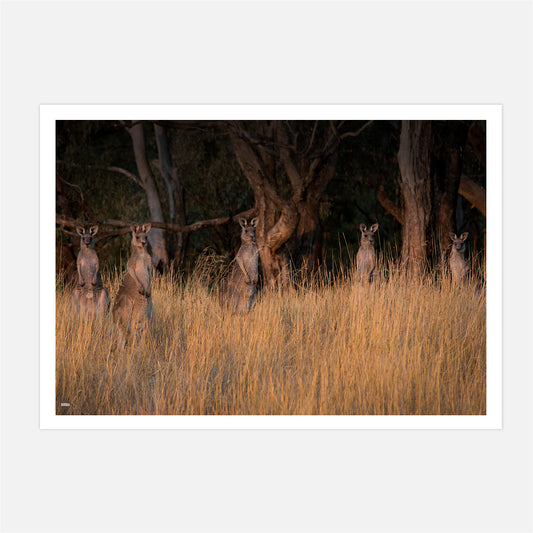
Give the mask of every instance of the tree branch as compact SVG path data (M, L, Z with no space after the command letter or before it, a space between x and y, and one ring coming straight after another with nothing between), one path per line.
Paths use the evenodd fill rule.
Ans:
M150 222L153 227L181 233L190 233L208 227L215 227L224 225L231 222L237 222L241 218L249 218L257 213L255 207L232 216L222 217L199 221L185 226L181 226L176 224L157 222ZM98 225L124 228L124 231L110 232L107 234L102 234L102 239L114 233L118 235L124 234L129 232L132 221L125 221L113 219L108 219L99 223ZM78 225L94 224L94 221L80 221L59 215L56 215L56 223L60 226L65 226L70 228L74 228Z
M379 185L376 191L376 197L379 202L386 211L390 214L401 224L403 224L403 219L402 210L389 198L384 189L383 185Z
M59 179L64 183L69 186L78 190L79 193L81 198L82 204L85 204L84 197L81 187L75 184L69 182L60 176L58 176L58 180Z
M120 167L112 166L104 167L104 169L109 171L120 173L126 176L132 180L143 189L145 189L144 185L141 181L136 175L129 171Z
M311 150L311 149L313 145L319 121L315 121L312 133L311 138L309 142L308 146L304 153L304 156L307 156Z
M136 175L129 171L120 167L112 166L107 166L103 167L88 165L80 165L76 163L69 162L60 160L57 160L57 163L63 165L73 168L90 169L95 170L115 172L121 173L134 181L138 185L143 189L145 188L143 183L141 181Z
M346 132L340 135L341 140L347 137L355 137L359 135L370 125L375 121L371 120L366 123L360 128L357 131L353 132Z
M238 123L234 123L233 127L230 131L230 139L234 149L237 160L244 174L254 191L254 196L261 196L262 193L266 196L281 210L286 203L279 195L275 187L271 182L264 166L262 158L256 151L251 143L247 140L246 133Z
M280 146L279 152L281 161L291 184L293 191L293 198L296 202L300 201L303 194L303 180L291 156L290 150L289 148ZM280 122L277 129L277 136L283 145L288 145L287 133L283 124Z
M467 200L485 216L486 216L486 192L484 188L476 183L468 177L464 175L461 175L459 186L459 194Z

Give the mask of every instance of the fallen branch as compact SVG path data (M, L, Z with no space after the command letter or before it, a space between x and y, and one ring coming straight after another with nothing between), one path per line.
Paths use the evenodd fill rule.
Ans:
M253 208L232 216L223 217L199 221L188 225L182 226L176 224L156 222L150 222L152 227L180 233L190 233L208 227L215 227L224 225L233 222L237 222L241 218L249 219L257 211ZM100 240L108 237L121 235L129 232L132 221L127 221L110 219L97 223L101 226L111 226L121 228L120 230L104 233L95 240ZM56 224L69 228L74 228L79 225L97 224L93 221L80 221L60 215L56 215Z

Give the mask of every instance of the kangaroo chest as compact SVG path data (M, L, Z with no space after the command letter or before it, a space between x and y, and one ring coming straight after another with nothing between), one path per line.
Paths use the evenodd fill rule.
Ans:
M145 291L149 291L151 284L151 260L149 254L135 251L131 256L127 266L127 270L134 279L144 287Z
M464 253L462 253L454 249L453 248L450 257L450 265L453 271L461 271L467 269L467 263L464 257Z
M242 262L245 266L247 271L251 273L257 273L258 265L258 248L256 244L251 243L249 244L243 244L239 250L237 256Z
M90 248L82 248L78 254L77 263L78 271L80 278L79 282L83 284L91 282L92 283L96 282L95 278L99 267L99 262L97 254L95 250Z
M85 248L80 250L77 260L77 265L83 268L86 267L92 267L96 266L97 268L99 262L97 254L95 250L90 248Z
M358 250L357 256L360 261L369 262L373 261L375 259L376 255L375 249L372 247L366 246L359 248L359 252Z

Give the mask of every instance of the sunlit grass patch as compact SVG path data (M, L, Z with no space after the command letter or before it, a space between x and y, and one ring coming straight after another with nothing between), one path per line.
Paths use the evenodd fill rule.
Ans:
M486 379L485 342L486 301L484 291L472 280L460 288L451 284L447 276L439 280L429 278L414 282L393 269L381 269L372 285L357 284L348 270L333 278L318 277L285 293L263 290L250 315L226 315L217 303L216 285L221 269L212 270L208 263L187 281L168 275L155 278L153 286L154 320L144 335L132 336L122 352L113 348L113 325L109 315L101 322L77 317L69 313L69 291L58 283L56 324L57 410L59 414L266 414L277 415L308 414L334 415L485 414ZM104 273L104 281L113 300L119 285L118 272ZM61 402L70 403L70 407L60 407Z

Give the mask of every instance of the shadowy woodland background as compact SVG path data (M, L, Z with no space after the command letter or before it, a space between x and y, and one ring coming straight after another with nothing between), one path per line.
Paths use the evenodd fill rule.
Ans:
M486 123L482 121L57 121L57 267L69 277L74 273L79 240L75 233L75 223L100 224L96 242L102 268L112 269L125 262L130 249L129 226L130 221L151 221L155 229L149 235L154 266L161 272L172 270L189 276L200 254L206 250L230 260L240 242L237 216L260 216L257 239L260 246L263 284L274 287L286 284L292 271L308 273L320 265L325 270L351 262L359 244L359 224L379 222L378 250L395 259L411 273L440 269L449 250L449 232L470 232L466 255L483 257L485 244Z

